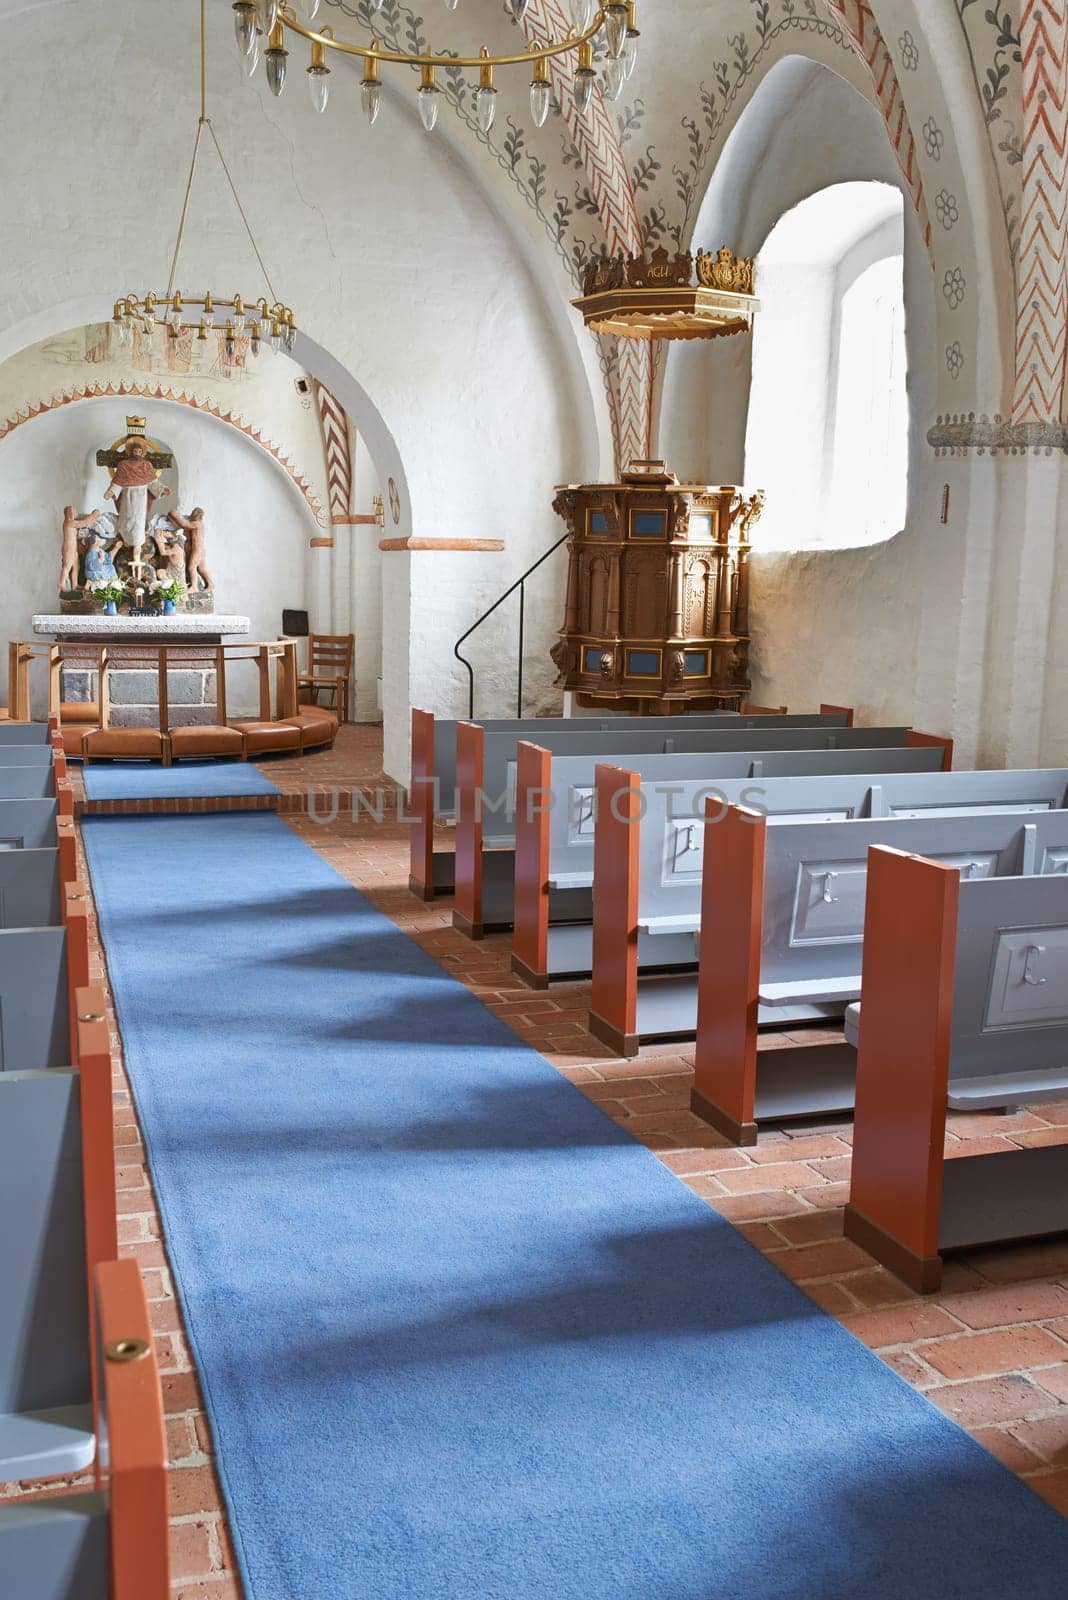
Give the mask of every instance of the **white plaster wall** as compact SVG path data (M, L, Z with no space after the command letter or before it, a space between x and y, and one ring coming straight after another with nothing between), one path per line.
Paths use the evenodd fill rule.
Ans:
M250 640L277 639L283 605L304 603L306 542L316 526L297 488L260 448L225 424L180 405L155 402L145 414L176 455L184 510L199 502L206 508L207 549L218 611L250 615ZM0 588L0 638L29 638L32 613L56 611L62 507L69 502L87 510L100 503L108 474L96 468L93 496L86 493L86 461L94 450L124 432L127 403L122 399L86 401L39 417L0 441L0 546L4 554L4 581ZM256 710L258 703L254 671L232 678L232 714ZM0 667L6 689L6 652Z
M366 128L356 92L334 94L326 120L312 113L297 71L283 102L239 82L229 6L209 6L209 108L280 294L296 308L301 328L295 359L331 385L367 441L381 478L394 477L402 501L398 535L506 538L507 552L487 560L479 594L519 573L555 536L551 486L597 462L596 409L559 306L550 315L526 255L502 217L481 195L466 165L419 126L413 96L388 95L375 130ZM0 357L67 326L105 316L117 294L164 278L195 125L197 84L195 9L146 0L116 49L114 4L85 0L77 5L46 4L6 16L4 65L0 73L0 179L6 201L0 223ZM473 617L470 582L420 587L431 616L392 583L384 622L392 637L385 685L387 769L406 775L410 696L440 712L461 709L460 684L440 658L420 655L428 622L453 639ZM256 282L255 267L220 178L213 177L195 197L181 274L191 285ZM532 620L532 650L551 644L562 595L543 589ZM27 140L21 133L40 120L39 84L61 72L65 93L51 104L49 140ZM503 686L487 678L487 710L504 709ZM150 162L130 162L129 152L151 152Z
M963 534L961 523L949 534L937 522L943 466L935 461L924 436L934 417L934 289L930 262L910 204L905 207L905 290L911 404L909 514L906 532L882 545L846 550L755 554L752 611L754 696L759 701L810 709L822 699L851 704L868 720L913 722L949 731L956 725L956 706L937 701L932 679L919 679L921 616L929 551ZM835 183L874 179L901 187L900 174L879 113L844 80L814 64L788 62L762 85L765 95L782 94L782 120L767 119L765 105L754 108L760 136L753 138L741 120L716 171L696 232L701 239L729 238L743 254L757 254L778 219L812 193ZM748 408L751 340L736 338L704 350L675 347L668 358L661 417L663 453L679 471L722 482L742 481ZM951 677L953 647L948 647L942 676ZM949 596L939 591L943 611Z

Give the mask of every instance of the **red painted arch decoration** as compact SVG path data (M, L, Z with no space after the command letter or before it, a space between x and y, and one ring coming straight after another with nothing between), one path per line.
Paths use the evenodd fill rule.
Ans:
M202 397L159 385L101 383L76 387L58 393L24 410L19 410L0 424L0 441L19 427L47 413L81 401L102 398L133 398L164 401L181 405L203 412L240 432L270 455L296 486L307 504L318 526L325 528L329 525L327 514L308 481L279 447L243 418Z

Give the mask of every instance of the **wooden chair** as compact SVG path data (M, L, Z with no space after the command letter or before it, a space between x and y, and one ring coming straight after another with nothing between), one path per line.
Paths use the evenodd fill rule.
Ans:
M311 703L318 704L318 694L325 691L334 694L332 704L342 722L349 721L349 685L354 647L354 635L326 635L313 633L308 635L308 672L298 675L298 689L306 692Z

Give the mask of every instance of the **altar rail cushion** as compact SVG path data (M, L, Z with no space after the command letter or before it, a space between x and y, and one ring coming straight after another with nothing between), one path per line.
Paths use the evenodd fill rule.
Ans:
M460 724L457 731L457 812L455 846L455 893L454 926L476 939L487 929L512 926L512 908L505 900L501 917L487 917L482 901L483 873L490 867L498 884L506 877L506 863L491 858L503 850L514 851L516 828L517 746L513 736L490 734L473 724ZM724 769L724 775L756 772L755 761L788 763L789 755L818 751L848 754L865 748L903 752L903 760L891 759L891 767L934 766L948 762L952 742L925 737L917 744L911 731L905 728L828 729L816 727L780 730L761 727L723 732L704 729L673 732L598 733L578 739L569 731L553 733L547 747L554 752L599 756L601 760L676 752L733 758L738 765Z
M757 1026L794 1018L797 1007L829 1008L837 1015L861 994L869 852L874 845L918 853L956 869L968 881L1015 877L1063 877L1068 898L1068 810L1026 817L1016 813L829 823L782 823L733 806L723 818L716 807L705 825L693 1110L737 1143L755 1144L758 1125L790 1118L846 1112L853 1107L856 1057L847 1041L757 1049ZM638 1029L651 1024L641 1010L656 1005L656 982L639 995Z
M93 1275L93 1340L101 1354L96 1429L106 1455L107 1488L0 1504L0 1593L14 1600L167 1600L171 1592L165 1425L160 1380L148 1307L139 1268L134 1261L109 1259L98 1263Z
M599 759L587 756L556 757L542 748L523 742L517 755L513 970L534 987L546 987L553 978L588 975L592 969L592 895L595 829L594 778ZM752 756L711 756L700 753L626 757L626 768L637 782L653 786L648 801L654 808L651 826L656 829L656 808L662 804L666 816L693 825L681 836L692 840L703 819L703 794L711 789L722 803L758 803L772 812L794 808L805 814L852 815L882 804L881 778L887 774L936 772L943 758L938 747L918 746L877 750L765 752ZM483 856L484 923L491 927L508 913L509 859L502 851ZM639 964L670 965L675 958L664 939L654 942L639 934ZM691 959L684 947L681 960Z
M673 791L663 784L642 784L627 770L602 766L597 769L591 1029L620 1053L633 1054L644 1037L693 1037L696 1027L696 987L693 975L697 931L703 926L702 874L706 842L717 835L706 827L706 806L721 819L736 802L772 814L772 831L791 821L803 824L814 842L822 826L844 825L851 817L913 820L965 818L968 814L1005 812L1023 818L1063 808L1068 794L1068 769L882 775L877 778L765 779L754 794L754 785L718 784L713 797L696 781ZM672 963L692 969L676 979L644 983L639 1016L639 938L643 932L672 952ZM780 1021L841 1015L843 1001L831 998L782 1004L775 1011Z
M1058 1145L944 1160L946 1112L951 1097L975 1104L1035 1102L1068 1096L1068 878L1058 875L967 881L955 867L878 846L871 851L865 920L863 992L860 1010L852 1175L844 1231L920 1293L939 1288L946 1252L1050 1234L1068 1229L1068 1146Z
M409 811L413 819L410 848L410 889L422 898L432 898L436 893L451 892L454 883L452 852L434 852L433 822L454 820L456 811L458 721L438 718L423 710L413 708L411 722L411 773ZM846 707L825 707L818 713L768 717L757 715L743 717L733 710L653 719L647 716L600 716L569 719L560 718L498 719L466 723L481 727L486 732L536 740L540 745L561 729L579 733L657 731L667 736L674 730L770 728L843 727L853 726L853 711Z

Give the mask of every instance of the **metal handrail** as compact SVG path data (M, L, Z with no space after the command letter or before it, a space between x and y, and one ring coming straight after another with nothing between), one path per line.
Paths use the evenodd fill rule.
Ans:
M566 532L532 564L472 625L454 644L454 656L467 669L469 682L469 703L468 718L474 719L474 669L472 663L460 653L460 646L518 589L520 594L517 677L517 717L522 718L523 674L523 658L525 623L525 582L570 536Z

